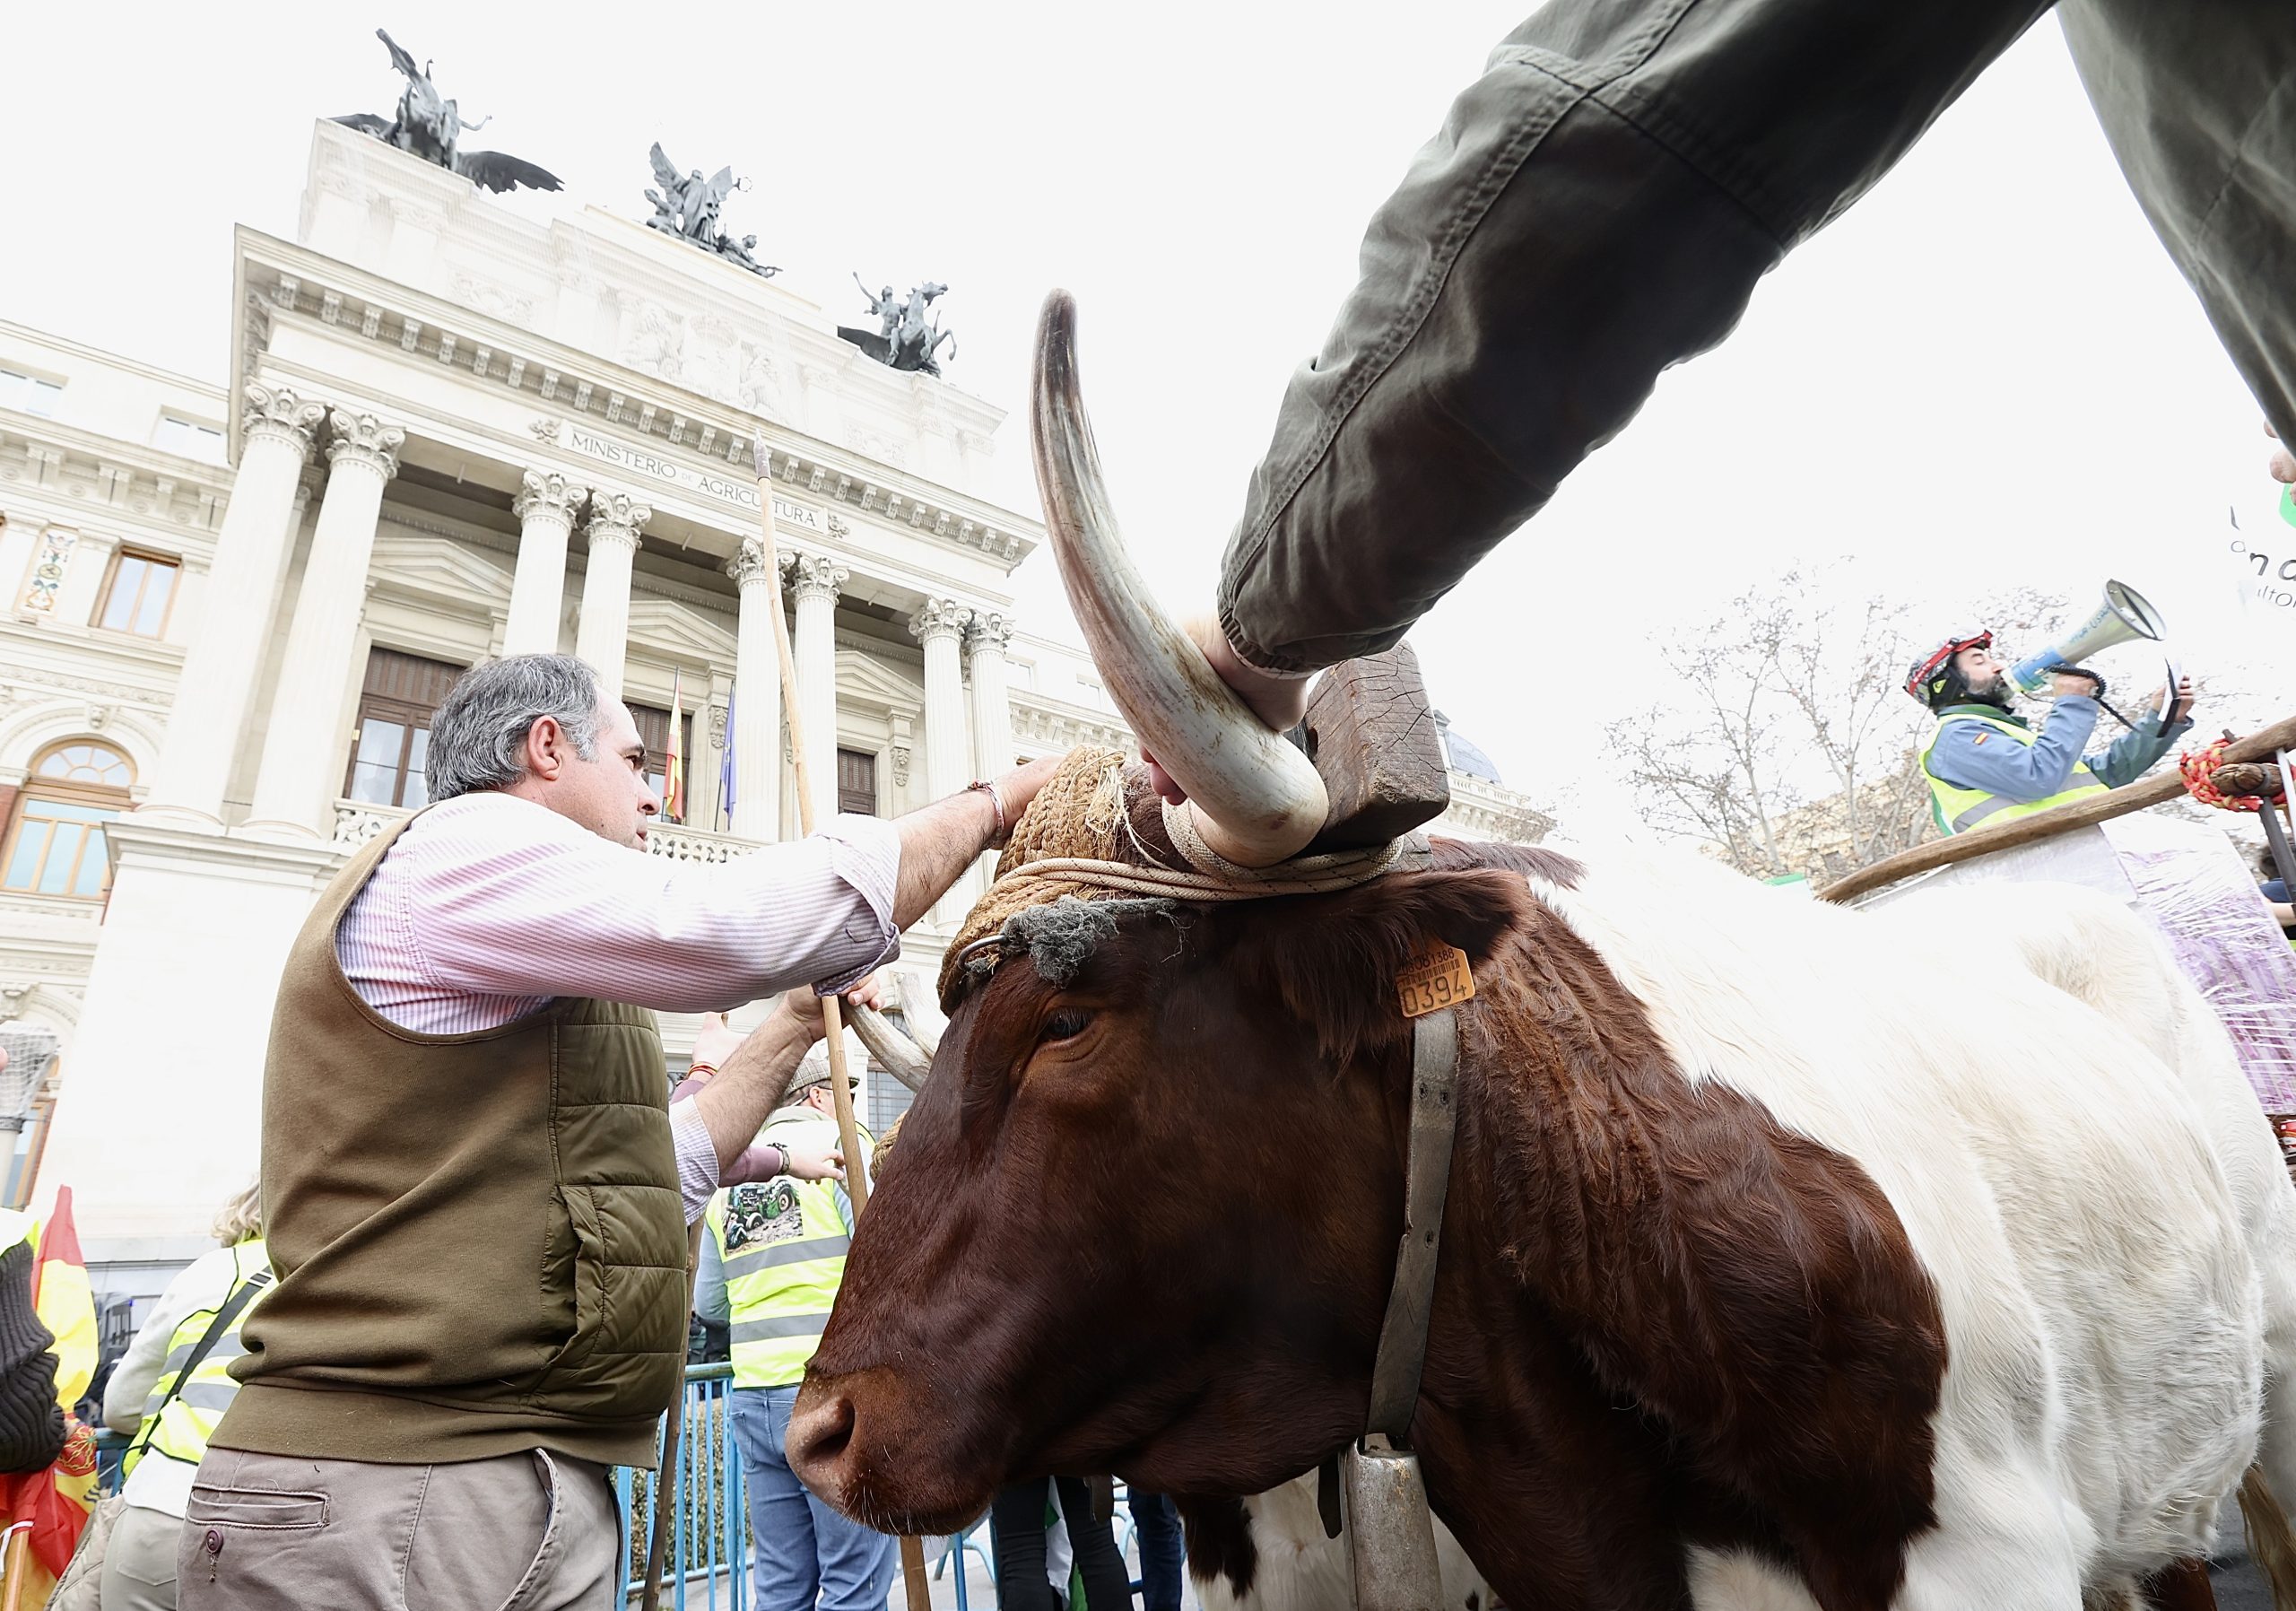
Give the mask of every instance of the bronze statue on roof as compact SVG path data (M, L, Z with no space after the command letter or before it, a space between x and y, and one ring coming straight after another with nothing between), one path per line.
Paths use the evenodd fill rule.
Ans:
M460 175L490 190L502 193L520 185L552 192L563 188L559 178L533 163L499 152L461 150L460 138L465 132L474 132L491 119L462 120L456 100L440 96L431 78L430 61L418 69L413 57L379 28L376 32L389 52L394 65L407 80L394 121L364 113L337 117L332 120L365 132L398 149Z

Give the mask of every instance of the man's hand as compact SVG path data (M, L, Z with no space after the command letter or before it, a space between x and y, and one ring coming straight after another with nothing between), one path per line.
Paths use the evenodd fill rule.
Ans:
M2274 440L2274 445L2268 460L2268 472L2274 479L2286 484L2296 484L2296 453L2280 442L2276 430L2268 421L2265 426L2266 434Z
M996 797L993 803L987 790L971 789L941 799L899 819L895 825L902 841L893 909L894 926L904 930L918 920L984 852L1003 844L1022 814L1058 768L1060 757L1045 757L1009 771L992 780Z
M2175 692L2175 702L2182 707L2184 715L2188 717L2196 696L2194 682L2188 675L2179 677ZM2167 723L2170 707L2165 697L2169 692L2165 682L2147 695L2143 704L2160 713L2163 726Z
M760 1143L749 1146L733 1163L721 1171L720 1183L726 1186L764 1181L780 1175L781 1151L773 1145ZM813 1147L795 1146L788 1148L789 1175L796 1179L844 1180L842 1152L836 1147Z
M1286 732L1304 719L1311 678L1274 676L1245 664L1236 654L1213 615L1203 614L1184 620L1181 627L1196 645L1222 683L1237 693L1259 719L1277 732ZM1157 792L1174 806L1185 802L1187 793L1144 747L1140 753L1149 767Z
M2052 674L2050 692L2052 699L2073 696L2095 697L2101 686L2101 681L2091 674L2083 672L2060 672Z
M796 1024L805 1032L807 1047L826 1036L826 1023L820 994L810 987L803 987L787 993L776 1003L775 1013L787 1012ZM883 1006L883 987L881 975L874 971L842 993L846 1001L880 1010Z
M694 1041L690 1060L694 1066L720 1070L744 1038L732 1029L724 1013L703 1013Z
M987 849L1000 849L1031 803L1058 770L1063 755L1044 756L1005 772L993 781L1004 817L1004 833L995 837Z

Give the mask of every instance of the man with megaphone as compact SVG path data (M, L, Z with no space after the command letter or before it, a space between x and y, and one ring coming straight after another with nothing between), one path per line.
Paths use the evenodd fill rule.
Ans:
M2013 666L1993 653L1991 631L1945 640L1911 667L1904 687L1937 718L1920 755L1939 829L1949 835L2029 815L2137 779L2165 755L2179 736L2189 729L2194 692L2190 678L2179 675L2172 693L2165 683L2126 733L2099 754L2083 755L2103 705L2104 679L2069 663L2080 656L2055 649ZM2010 701L2020 689L2032 693L2046 690L2056 704L2038 731L2013 712ZM2140 629L2128 636L2158 636Z

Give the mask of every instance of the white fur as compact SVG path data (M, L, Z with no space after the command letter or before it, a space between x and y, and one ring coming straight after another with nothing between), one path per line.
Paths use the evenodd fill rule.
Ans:
M1194 1581L1205 1611L1344 1611L1356 1603L1346 1537L1326 1538L1318 1502L1317 1475L1311 1472L1264 1493L1243 1500L1258 1561L1251 1593L1236 1597L1224 1576ZM1448 1528L1437 1518L1434 1528L1442 1594L1437 1611L1491 1611L1493 1595Z
M1591 866L1577 891L1535 885L1647 1009L1688 1079L1720 1082L1760 1102L1781 1122L1858 1161L1893 1205L1940 1296L1951 1354L1935 1429L1937 1528L1913 1542L1895 1611L2081 1611L2084 1589L2107 1602L2139 1574L2213 1544L2222 1507L2257 1452L2266 1372L2296 1363L2296 1194L2213 1018L2137 919L2103 898L2053 887L2002 885L1866 914L1796 900L1692 858L1643 853ZM1793 1578L1746 1557L1693 1552L1693 1598L1700 1611L1807 1611L1814 1603ZM2296 1493L2289 1420L2280 1413L2266 1446L2267 1473L2282 1494Z

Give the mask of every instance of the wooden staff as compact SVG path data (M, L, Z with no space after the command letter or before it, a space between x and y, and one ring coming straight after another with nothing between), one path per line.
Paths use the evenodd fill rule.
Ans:
M860 1145L848 1084L840 998L833 994L822 998L832 1098L846 1168L846 1183L857 1223L868 1205L867 1157ZM814 832L816 814L808 771L805 737L789 631L777 597L769 612L777 651L784 709L787 714L801 835ZM761 436L752 435L752 445L759 502L761 544L769 576L778 579L769 447ZM899 1541L908 1611L930 1611L930 1592L919 1539L905 1536Z
M2170 773L2079 799L2024 818L1913 847L1850 874L1822 892L1822 899L1839 903L1909 876L1997 850L2010 849L2170 801L2185 791L2181 775ZM2228 762L2266 760L2283 748L2296 747L2296 718L2290 717L2227 747Z

